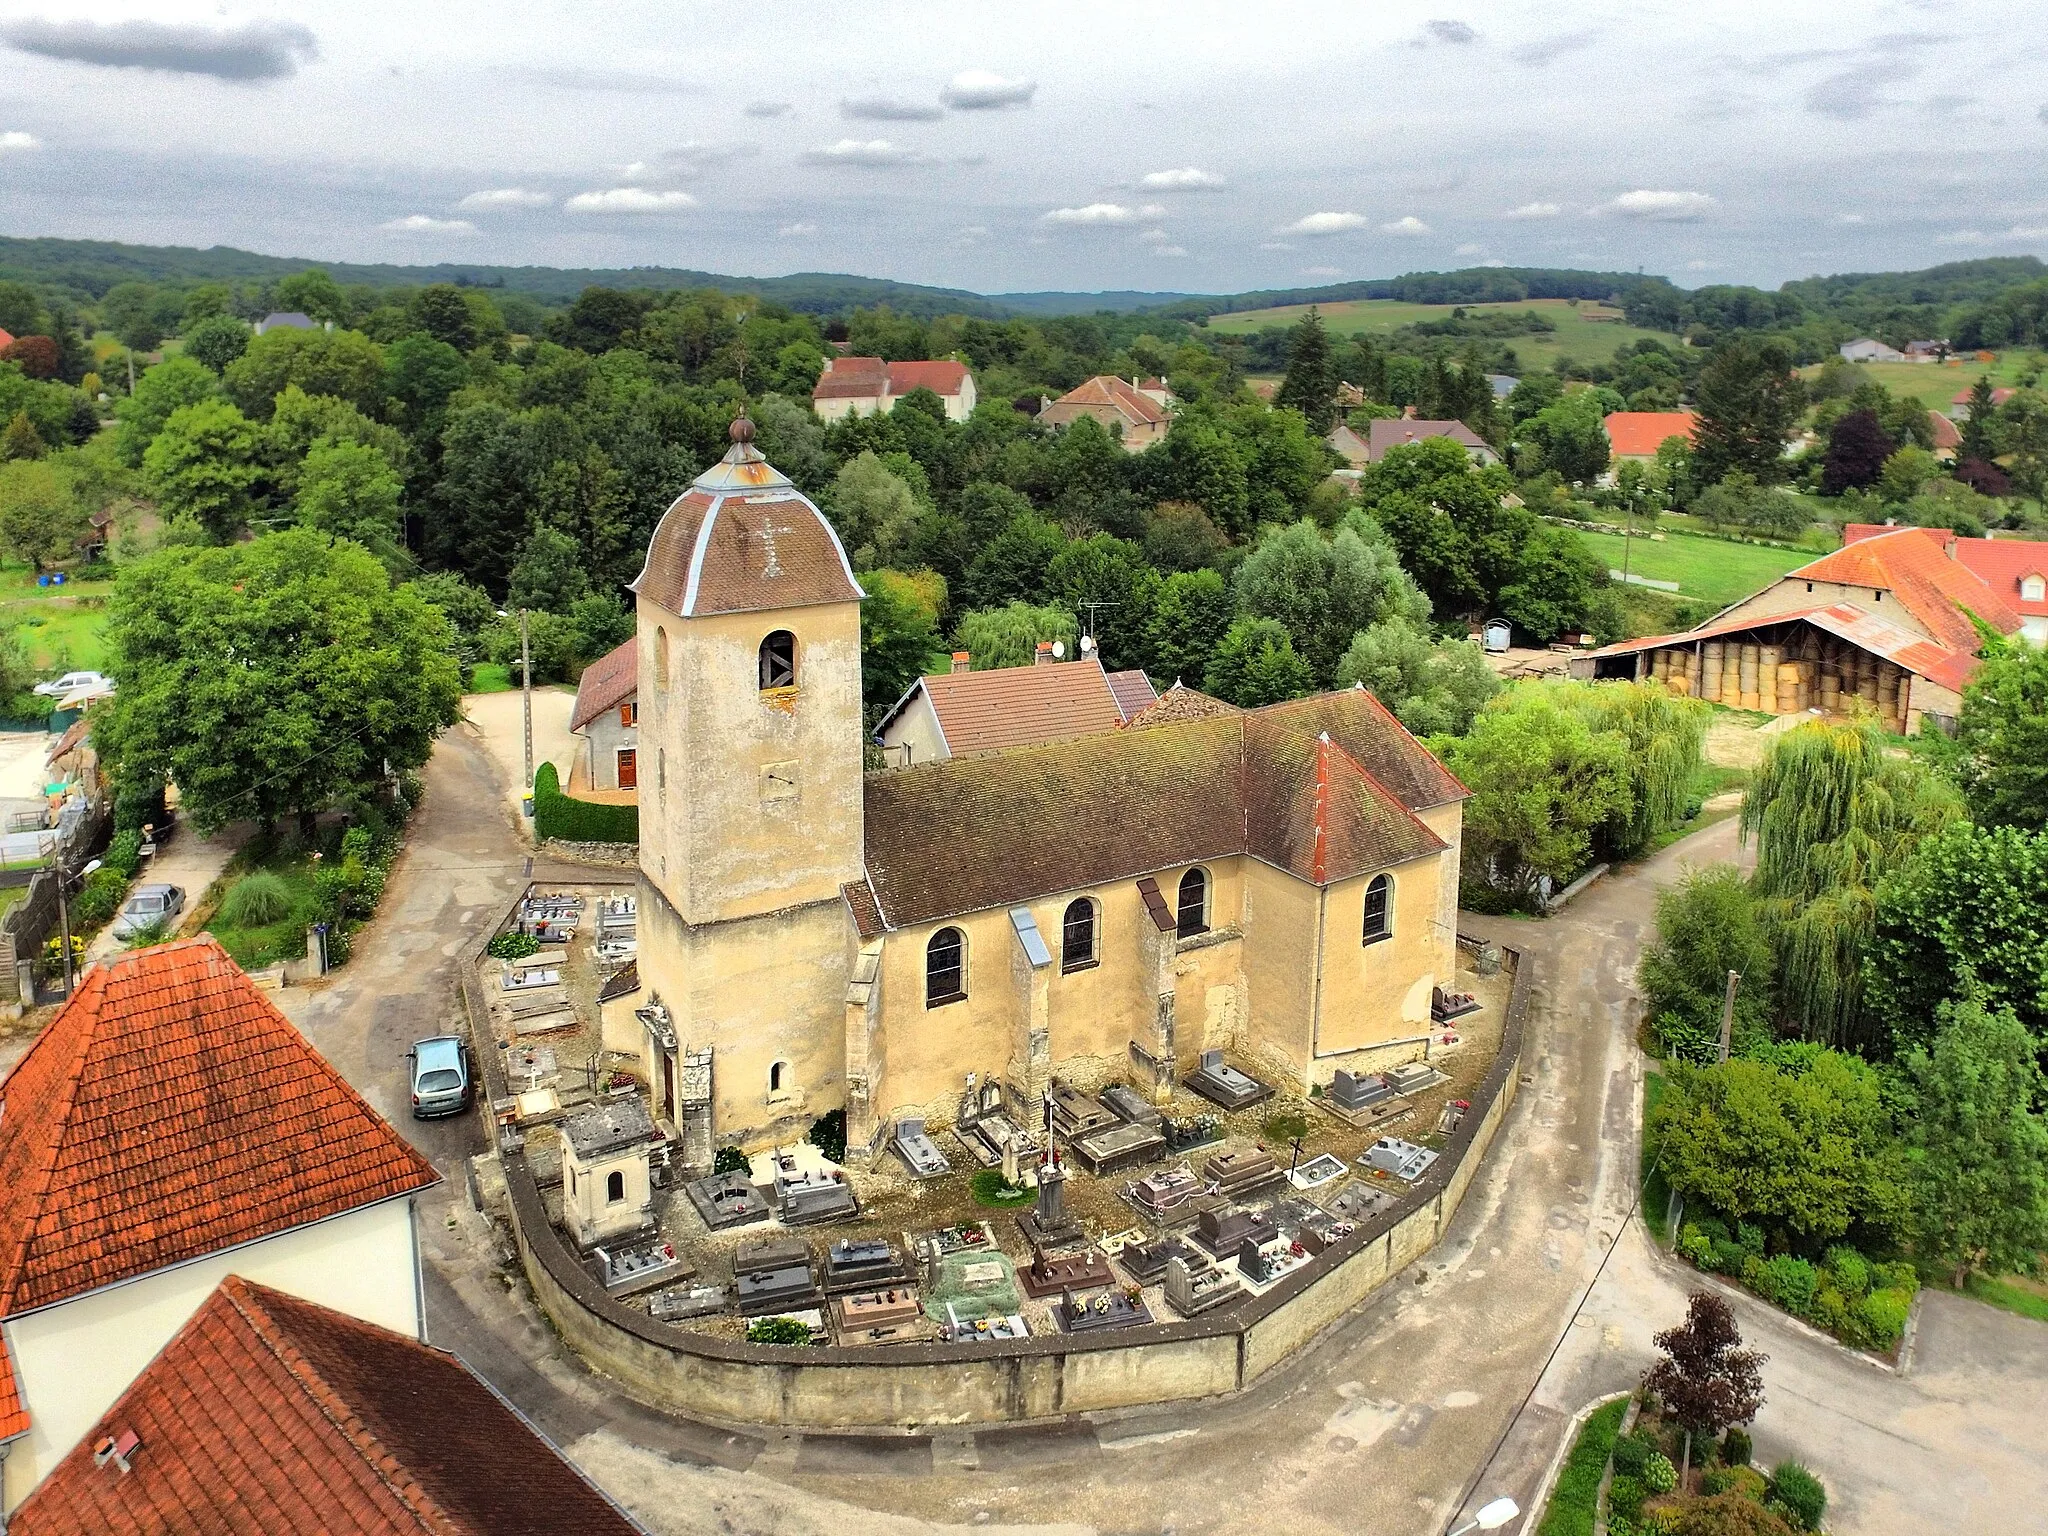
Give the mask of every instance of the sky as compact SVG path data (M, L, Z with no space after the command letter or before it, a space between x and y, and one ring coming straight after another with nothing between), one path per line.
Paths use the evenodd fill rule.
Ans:
M750 0L743 5L438 0L193 4L0 0L0 232L246 249L325 260L682 267L749 276L828 270L993 292L1053 289L1225 292L1495 264L1649 270L1683 283L1777 283L1820 272L1912 269L1980 255L2048 254L2048 7L2020 0L1635 3L1303 3L1122 0L1020 4Z

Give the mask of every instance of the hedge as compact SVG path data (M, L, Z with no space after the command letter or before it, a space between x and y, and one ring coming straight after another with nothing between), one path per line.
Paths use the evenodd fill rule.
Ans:
M1539 1536L1589 1536L1594 1528L1599 1487L1615 1445L1620 1424L1630 1401L1625 1397L1603 1406L1588 1417L1576 1440L1551 1495L1539 1531Z
M533 790L535 832L542 839L557 839L574 842L638 844L638 806L593 803L571 798L560 792L558 771L553 763L545 760L536 772Z

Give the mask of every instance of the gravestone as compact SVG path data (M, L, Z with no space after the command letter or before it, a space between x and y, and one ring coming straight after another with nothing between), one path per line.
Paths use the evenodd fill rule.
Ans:
M1165 1275L1172 1260L1179 1258L1200 1266L1201 1261L1192 1248L1176 1237L1162 1236L1157 1238L1125 1245L1117 1255L1117 1261L1138 1284L1147 1285L1158 1283Z
M1027 1294L1035 1298L1065 1292L1083 1291L1110 1284L1114 1280L1107 1258L1093 1249L1077 1253L1040 1252L1018 1278Z
M719 1231L769 1220L769 1205L745 1173L713 1174L687 1183L683 1189L709 1230Z
M823 1284L828 1294L909 1282L909 1267L892 1244L881 1238L860 1239L837 1239L826 1247L823 1268Z
M1237 1253L1247 1241L1263 1242L1278 1236L1278 1230L1267 1213L1227 1205L1203 1210L1198 1218L1193 1235L1196 1243L1218 1259Z
M1156 1171L1126 1187L1126 1197L1141 1213L1156 1220L1193 1220L1192 1202L1201 1195L1206 1186L1184 1166Z
M1049 1161L1039 1169L1036 1204L1033 1210L1025 1212L1018 1217L1019 1229L1035 1249L1065 1246L1077 1242L1082 1234L1081 1225L1067 1213L1064 1200L1065 1169Z
M1240 1198L1246 1193L1283 1180L1286 1173L1269 1154L1259 1147L1216 1154L1203 1165L1206 1181L1219 1193L1229 1198Z
M1141 1298L1110 1290L1105 1290L1085 1298L1069 1293L1054 1307L1054 1318L1065 1333L1077 1333L1150 1324L1154 1319Z
M1376 1074L1354 1074L1345 1070L1338 1070L1334 1076L1326 1095L1335 1106L1348 1112L1357 1112L1393 1096L1393 1090L1384 1077Z
M1436 1152L1396 1137L1381 1137L1359 1161L1376 1171L1386 1173L1410 1182L1420 1177L1438 1157Z
M723 1286L679 1286L658 1292L649 1299L649 1314L656 1321L672 1323L721 1312L726 1304L727 1292Z
M936 1145L926 1133L924 1117L905 1115L896 1122L892 1142L893 1148L917 1178L935 1177L950 1172L950 1166Z
M1275 1089L1226 1062L1221 1050L1208 1050L1201 1053L1199 1069L1184 1079L1184 1086L1228 1110L1237 1110L1271 1097Z
M1202 1264L1198 1266L1190 1263L1187 1257L1176 1255L1166 1263L1164 1273L1164 1291L1167 1304L1184 1318L1190 1318L1229 1302L1241 1294L1242 1288L1236 1278L1225 1271Z
M791 1238L742 1247L736 1251L734 1261L735 1291L742 1316L760 1316L814 1303L820 1298L812 1276L809 1248L801 1239Z

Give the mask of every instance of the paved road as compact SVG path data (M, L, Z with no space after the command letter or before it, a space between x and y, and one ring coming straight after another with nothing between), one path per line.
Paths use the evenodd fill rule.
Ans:
M1528 1503L1572 1410L1597 1393L1630 1385L1648 1360L1650 1334L1681 1314L1686 1280L1623 1220L1632 1198L1640 1076L1631 975L1656 888L1693 863L1735 856L1734 826L1725 822L1588 894L1548 923L1481 922L1534 954L1540 969L1521 1096L1446 1243L1299 1358L1238 1399L1097 1417L1074 1425L872 1438L736 1432L674 1420L637 1406L566 1353L531 1307L497 1239L462 1199L462 1160L475 1133L469 1121L422 1126L403 1117L403 1051L412 1038L447 1027L456 1006L453 964L462 942L522 883L524 850L489 759L472 735L448 736L427 770L428 797L377 922L348 969L322 991L286 996L316 1043L449 1175L425 1213L430 1332L485 1374L655 1532L905 1533L971 1521L989 1530L1441 1532L1469 1478L1484 1467L1475 1500L1507 1492ZM1891 1375L1745 1301L1745 1325L1772 1357L1758 1439L1765 1456L1799 1453L1836 1488L1839 1532L1917 1533L1998 1511L2001 1529L2041 1530L2048 1493L2036 1428L2048 1403L2048 1330L1962 1301L1930 1298L1912 1375ZM1617 1235L1621 1243L1547 1370L1552 1349Z

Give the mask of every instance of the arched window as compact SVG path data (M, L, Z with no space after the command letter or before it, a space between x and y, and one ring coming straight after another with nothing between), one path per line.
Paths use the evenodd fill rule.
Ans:
M930 1008L965 998L965 937L959 928L947 927L934 934L928 944L926 962L926 1006Z
M1368 945L1391 938L1391 908L1392 882L1390 876L1382 874L1371 881L1366 889L1363 914L1362 942Z
M614 1171L608 1174L606 1189L608 1202L613 1203L622 1202L625 1198L625 1184L623 1171Z
M658 626L655 641L654 671L656 688L660 690L666 690L669 683L669 638L665 629Z
M788 630L777 630L766 636L759 647L759 688L764 691L795 686L796 681L796 638Z
M784 1090L786 1084L787 1070L787 1063L778 1061L771 1066L769 1077L769 1093L778 1093Z
M1181 938L1191 937L1208 931L1208 878L1203 870L1195 868L1187 871L1179 882L1177 909L1177 936Z
M1091 967L1097 963L1096 942L1096 913L1094 901L1080 897L1068 905L1063 916L1061 966L1064 973Z

